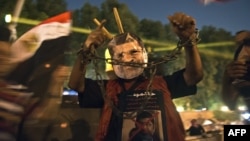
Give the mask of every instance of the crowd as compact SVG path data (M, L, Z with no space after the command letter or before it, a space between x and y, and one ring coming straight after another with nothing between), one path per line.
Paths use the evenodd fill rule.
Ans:
M18 64L10 62L12 55L11 48L12 42L10 42L11 31L7 27L1 26L0 29L0 94L0 141L22 141L21 137L23 125L25 120L29 119L40 118L53 118L47 115L54 115L47 112L56 112L54 107L50 107L51 99L48 97L61 97L62 92L65 81L69 77L70 68L69 66L59 65L53 71L48 73L43 71L43 70L40 66L39 71L39 75L37 73L26 75L30 77L26 77L23 83L18 83L20 79L26 72L31 72L30 69L34 68L34 66L27 66L23 64ZM33 79L32 83L29 84L27 83ZM40 79L36 78L38 76L42 76ZM39 95L39 93L43 93L43 95ZM46 69L49 70L49 68Z
M110 39L103 30L106 21L102 21L100 25L88 35L77 55L77 57L71 71L69 66L59 65L51 72L46 82L40 84L46 83L48 87L41 89L43 93L47 93L49 97L60 97L66 79L69 75L68 87L78 92L79 106L83 108L102 108L102 112L99 124L95 138L96 141L117 141L121 140L138 141L143 140L166 141L185 141L186 133L181 118L173 102L173 99L197 94L197 85L203 78L203 68L201 59L198 48L199 37L195 19L184 13L177 12L168 17L174 33L178 36L179 40L177 47L184 50L185 54L185 66L172 74L164 76L151 74L149 76L144 74L146 69L153 69L154 67L150 62L147 51L142 40L137 34L132 31L128 31L117 34ZM10 38L11 33L9 29L1 26L0 31L0 131L0 140L7 140L14 141L19 136L23 121L29 116L39 111L33 109L38 105L45 107L48 100L44 100L44 96L34 100L32 97L38 93L30 90L31 87L42 87L36 83L31 83L31 85L27 86L9 81L9 75L14 69L9 60L11 57L11 53L10 49L11 45ZM224 72L221 96L223 101L232 110L234 110L239 96L243 97L244 101L250 111L250 99L249 94L250 82L250 48L250 31L243 31L236 33L236 41L237 47L235 51L234 60L227 65ZM110 61L109 79L100 81L91 79L86 77L87 66L94 58L93 50L103 46L107 47ZM206 130L193 119L190 128L187 130L191 136L204 134ZM30 76L29 80L37 80ZM250 124L247 120L245 124ZM36 73L35 75L44 76Z

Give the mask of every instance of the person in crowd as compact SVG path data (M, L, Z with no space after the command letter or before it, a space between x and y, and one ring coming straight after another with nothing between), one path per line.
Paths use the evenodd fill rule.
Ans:
M225 66L222 85L222 91L221 93L223 102L228 106L230 110L235 110L237 103L239 97L241 96L243 99L248 109L248 112L250 112L250 60L250 31L244 30L243 30L236 33L235 40L237 47L235 51L234 58L230 63Z
M158 110L162 121L162 129L158 129L163 133L163 140L174 141L184 141L186 133L181 119L172 100L172 99L195 94L197 90L196 84L202 80L203 76L203 71L202 64L197 45L197 36L196 23L194 18L181 12L178 12L168 17L173 28L173 30L180 39L179 45L184 47L186 55L186 63L185 68L179 70L168 76L161 76L145 77L142 75L145 67L149 67L147 57L147 53L142 40L135 34L131 32L126 32L115 35L112 39L108 40L105 34L101 31L105 21L102 21L100 26L95 30L90 33L83 45L72 68L69 80L68 87L78 92L79 102L80 107L102 108L102 114L100 118L99 126L95 138L96 141L120 141L122 136L123 130L129 130L126 124L124 124L123 119L131 119L135 118L127 112L137 112L142 110ZM116 79L108 80L103 80L102 84L99 83L100 81L85 78L86 67L91 61L90 54L94 48L97 48L106 43L106 41L111 56L113 69L117 77Z
M243 30L236 33L235 40L237 47L235 51L234 58L230 63L226 65L224 72L222 87L222 99L228 106L231 110L234 110L239 96L242 94L242 95L247 101L247 97L249 97L247 93L247 89L249 89L249 70L248 59L250 56L250 48L249 50L250 42L250 31L244 30Z
M191 122L191 126L187 129L187 133L188 132L190 136L197 136L204 135L205 131L201 124L198 123L196 119L192 119Z
M128 140L133 141L160 141L159 135L157 135L155 131L156 131L156 127L155 118L153 114L151 112L147 111L142 111L137 114L135 122L135 128L132 128L129 134L130 139Z
M8 73L9 67L10 52L10 48L11 44L10 39L11 32L10 31L7 27L1 26L0 27L0 67L1 65L0 73L0 77L2 80L7 73Z
M41 75L41 67L36 71L38 75L34 76L42 76L37 78L33 76L37 81L33 81L32 85L36 88L44 88L38 90L43 92L44 96L47 92L52 98L43 100L36 97L35 98L31 97L34 96L34 91L31 91L29 86L16 82L12 84L12 80L16 80L23 72L29 70L32 66L31 65L23 69L15 68L17 64L14 64L10 61L11 57L11 48L12 43L10 42L11 32L8 28L4 26L0 26L0 106L0 140L17 141L21 140L24 136L22 135L24 127L24 121L29 120L34 118L38 119L47 118L51 119L56 116L56 113L59 107L59 104L57 104L60 100L56 101L54 97L59 98L61 97L65 81L69 78L70 66L62 65L58 65L52 72ZM15 70L18 71L20 75L12 75L11 72ZM11 80L7 80L7 76L13 76ZM47 65L45 69L47 70L52 66ZM40 85L37 83L45 81L48 83L39 83ZM26 80L30 80L29 78L25 78ZM45 88L43 86L49 86ZM53 113L53 116L50 114ZM42 78L42 80L38 78Z
M8 99L9 94L6 87L7 83L4 81L4 77L7 75L9 66L10 50L11 43L10 40L11 33L9 29L6 27L1 25L0 28L0 105L1 103L0 110L0 136L0 140L4 140L15 141L16 133L18 132L14 131L18 129L18 123L21 119L21 116L14 115L19 112L21 112L12 108L10 107L15 104L21 107L22 106L18 105L14 99L15 97L11 98L13 99ZM6 104L10 104L7 107ZM8 91L12 92L11 90Z

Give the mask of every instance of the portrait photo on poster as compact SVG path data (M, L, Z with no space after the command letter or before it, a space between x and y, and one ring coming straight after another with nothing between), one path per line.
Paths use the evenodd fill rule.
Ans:
M157 141L164 140L163 133L162 121L161 112L160 110L146 110L144 111L133 113L135 118L133 119L125 119L123 120L122 135L122 141L129 141L148 140L152 140ZM123 114L126 115L131 114L131 112L127 112Z

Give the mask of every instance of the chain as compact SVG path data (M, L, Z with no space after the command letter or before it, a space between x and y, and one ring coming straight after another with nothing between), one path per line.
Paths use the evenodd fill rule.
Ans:
M198 35L196 31L196 36L195 40L191 39L190 39L183 43L184 42L179 41L177 44L176 48L175 48L169 53L160 59L156 61L147 63L143 63L125 62L121 62L121 61L109 58L104 58L99 56L95 48L93 47L88 51L84 51L83 49L78 52L83 54L83 59L81 60L87 60L88 64L92 59L96 75L96 79L99 86L101 90L102 95L104 99L110 106L115 113L117 115L127 119L134 119L136 114L135 113L142 111L145 107L150 99L151 98L152 90L153 79L156 73L157 67L157 65L171 61L177 59L177 55L181 54L181 49L185 46L192 44L192 45L198 42ZM107 63L114 65L119 65L137 67L149 68L150 71L149 82L146 89L146 95L140 107L136 110L130 113L123 113L118 109L110 98L106 95L106 91L105 89L103 80L101 75L98 70L98 60L104 60L106 64Z
M196 27L195 31L186 41L180 40L179 41L177 45L178 46L193 46L197 44L201 39L199 37L199 31Z
M106 95L106 91L105 89L103 80L101 75L98 70L98 61L100 58L96 50L92 51L93 55L91 56L95 56L95 59L93 59L93 63L96 75L96 80L101 90L102 95L104 100L105 100L105 102L109 104L110 108L111 106L113 110L117 115L122 115L122 112L116 107L111 99Z
M145 94L146 94L144 98L143 96L144 99L141 105L138 109L133 111L134 112L128 113L124 113L124 114L123 118L126 119L133 119L137 116L136 115L135 113L139 113L139 112L143 111L151 97L152 92L152 88L153 78L155 76L157 68L156 70L156 66L152 68L150 68L149 85L148 83L147 88Z
M180 54L182 46L177 46L171 53L162 58L162 59L155 62L143 63L139 63L123 62L116 60L113 59L100 57L97 52L93 47L92 50L87 52L84 52L84 56L83 58L89 62L89 60L92 60L93 62L95 72L96 76L96 80L101 90L102 95L106 103L108 103L116 115L120 116L126 119L134 119L137 112L143 111L144 109L151 97L152 89L153 79L156 73L157 64L158 65L164 63L166 63L177 58L177 55ZM106 95L106 91L104 86L104 82L102 77L98 70L98 64L100 61L98 60L105 60L106 63L109 63L115 65L124 65L136 67L140 67L147 66L143 68L149 68L150 74L149 78L149 82L146 89L146 96L145 96L141 105L138 109L133 111L134 112L126 113L122 113L114 104L112 100ZM86 53L91 53L87 55Z
M160 61L156 62L152 62L148 64L147 65L149 69L150 74L149 77L149 82L147 86L145 94L146 94L143 101L141 105L138 109L133 111L134 112L129 113L125 113L123 117L125 119L133 119L137 116L136 115L135 113L139 113L139 112L143 111L146 106L148 102L151 98L152 90L153 79L156 73L157 67L158 64L165 63L172 60L176 59L178 57L175 55L180 54L182 46L177 46L172 52Z

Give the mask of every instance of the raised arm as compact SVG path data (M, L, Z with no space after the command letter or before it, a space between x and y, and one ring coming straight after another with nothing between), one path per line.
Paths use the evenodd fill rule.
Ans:
M191 45L193 46L187 46L185 47L186 57L186 65L184 75L185 80L188 85L192 85L196 84L202 80L203 76L203 72L202 65L199 53L196 45Z
M232 110L234 110L240 93L239 94L239 90L241 87L250 86L249 82L247 81L233 84L233 80L234 81L243 77L247 72L247 67L244 63L237 61L233 61L226 65L225 70L223 76L222 86L222 90L221 95L222 93L222 99L225 104Z
M81 49L78 53L77 59L76 60L72 68L71 74L70 74L68 86L72 89L79 92L83 92L85 87L85 78L86 68L87 64L91 61L89 55L90 54L92 49L95 48L99 47L102 43L103 44L106 39L107 39L105 34L102 31L103 23L104 25L105 21L102 21L101 25L97 27L97 29L91 32L87 38Z
M84 90L85 82L85 78L86 68L87 62L82 62L83 57L82 54L78 54L78 55L74 64L72 68L71 74L70 75L68 84L69 88L73 89L74 90L79 92L83 92Z
M197 36L198 33L196 27L195 20L191 17L183 13L176 13L173 15L168 17L168 18L172 25L173 31L176 33L180 40L180 45L181 43L184 47L186 56L186 64L184 74L184 78L188 86L189 85L194 85L201 81L203 77L203 71L202 64L199 52L197 46L198 37Z

